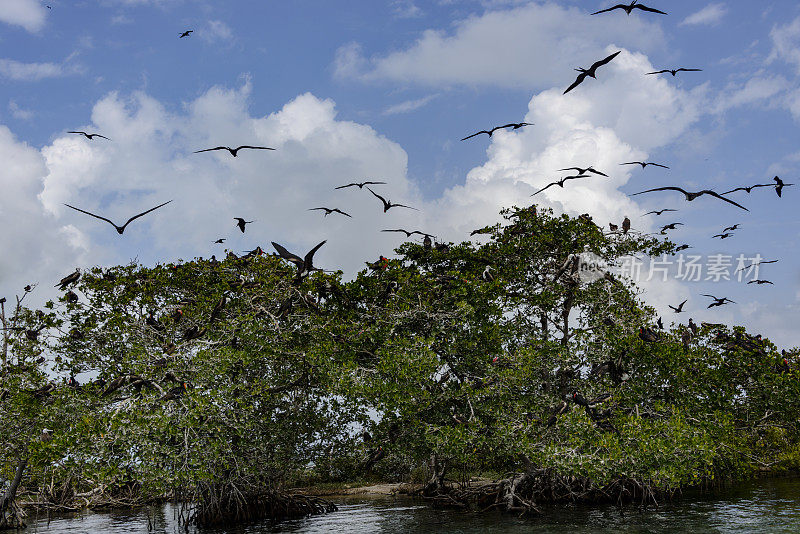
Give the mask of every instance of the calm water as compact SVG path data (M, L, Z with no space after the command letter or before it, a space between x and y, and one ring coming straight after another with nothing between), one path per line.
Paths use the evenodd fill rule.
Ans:
M676 502L642 512L627 508L624 515L612 506L592 507L574 506L549 509L540 517L523 520L497 514L480 515L432 509L413 500L385 498L352 498L338 501L339 511L331 514L274 525L267 523L223 530L203 531L215 534L312 533L336 532L345 533L515 533L562 533L566 532L613 533L677 532L752 533L800 532L800 480L767 480L746 485L712 496L703 495L687 496ZM132 514L94 514L78 517L53 519L28 517L30 527L24 533L37 532L51 534L84 532L99 533L131 533L148 532L147 514L143 511ZM171 507L149 512L157 533L176 533L185 532L176 524Z

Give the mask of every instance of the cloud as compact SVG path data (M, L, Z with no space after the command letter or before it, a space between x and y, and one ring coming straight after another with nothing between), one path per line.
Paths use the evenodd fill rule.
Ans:
M721 3L713 3L686 17L679 25L717 25L727 13L727 7Z
M387 108L383 113L385 115L391 115L407 113L414 111L423 107L439 96L438 94L432 94L418 99L408 100L398 103Z
M524 6L492 11L460 21L451 34L438 30L428 30L414 43L405 49L384 55L366 58L357 42L348 44L337 50L334 66L338 78L358 78L364 81L387 81L435 86L454 84L489 85L504 87L544 88L562 84L568 85L572 81L564 65L587 66L601 57L600 51L612 41L621 46L647 51L664 45L663 32L658 24L638 17L592 17L577 8L566 8L551 4L532 3Z
M800 72L800 15L791 22L782 26L774 26L770 33L770 35L773 45L773 49L767 61L773 61L777 59L781 59L795 66L799 74Z
M393 0L392 5L395 16L399 18L416 18L422 16L422 10L417 6L413 0Z
M783 103L784 99L782 95L789 89L790 83L782 76L778 75L772 76L758 75L749 79L743 84L731 85L717 95L713 110L717 114L723 113L732 108L769 101L770 104L774 105Z
M14 100L10 100L8 106L9 110L14 118L22 120L30 120L34 115L33 111L21 108Z
M25 63L10 59L4 58L0 58L0 75L16 81L38 81L44 79L61 77L81 73L85 69L80 65L72 62L73 54L61 63L54 63L50 62L42 63Z
M230 27L220 20L209 20L206 29L197 34L203 39L210 42L219 41L227 41L233 38L233 33Z
M35 33L41 30L45 23L47 10L43 6L38 0L0 0L0 21L13 25L17 25L22 27L29 32Z

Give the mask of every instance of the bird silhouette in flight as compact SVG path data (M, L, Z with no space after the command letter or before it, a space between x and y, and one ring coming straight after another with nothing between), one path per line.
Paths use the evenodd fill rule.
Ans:
M574 70L580 72L575 81L575 82L566 89L563 94L566 94L579 85L588 77L596 79L596 70L600 67L607 64L617 56L622 51L619 51L607 57L594 63L589 69L585 69L579 68Z
M712 302L708 307L708 309L716 306L720 306L724 305L728 303L734 303L736 302L731 300L726 297L719 298L712 295L705 294L701 295L712 298L716 302Z
M674 78L678 72L697 72L702 71L702 69L686 68L679 68L674 70L670 69L665 69L657 71L651 72L646 73L646 75L655 75L665 73L671 73Z
M741 224L735 224L735 225L728 227L724 228L722 232L724 233L730 231L734 231L738 229L740 225Z
M748 282L748 285L751 284L755 283L759 285L766 284L774 285L774 283L768 280L763 280L757 279L759 280L753 280Z
M559 171L569 171L574 170L580 175L586 174L587 172L595 174L606 177L608 177L608 175L602 172L598 171L592 167L583 168L577 167L571 167L569 168L559 169Z
M676 222L663 226L660 232L661 234L665 234L667 229L668 230L674 230L679 225L683 225L685 224L678 222Z
M373 185L386 184L386 182L374 181L367 181L363 182L356 182L336 187L335 189L341 189L356 186L361 189L366 185Z
M651 211L644 214L645 216L651 214L655 214L657 217L665 212L675 212L679 210L666 208L661 210Z
M718 237L722 240L723 240L734 235L731 233L726 232L724 233L723 233L712 236L712 238L716 238Z
M316 208L310 208L309 211L320 210L324 210L325 212L324 216L326 217L330 214L334 212L339 213L345 216L349 217L353 217L347 213L344 212L337 208L332 208L334 209L323 207L318 207Z
M417 209L406 205L392 203L391 201L388 201L383 197L374 192L371 188L367 187L368 190L383 203L383 212L386 213L390 208L395 207L402 207L415 210Z
M567 176L555 182L550 183L530 196L534 196L539 193L555 185L557 185L563 188L566 181L570 180L591 177L588 175L575 175L571 176Z
M226 238L220 238L213 242L216 244L223 244L225 242Z
M280 257L289 261L297 266L297 277L300 278L308 274L314 270L322 270L313 266L313 257L317 250L326 243L326 239L313 248L302 258L290 252L284 247L277 243L272 242L273 247L276 249Z
M758 266L762 264L767 264L776 263L780 260L762 260L760 261L751 263L750 265L742 267L736 271L737 273L744 270L750 269L750 268Z
M67 204L65 206L96 218L107 222L113 226L120 235L122 235L127 225L134 220L143 216L173 201L171 200L166 202L140 213L131 217L121 226L117 225L109 219Z
M235 217L234 220L236 220L238 224L236 224L243 234L245 230L246 225L254 222L256 221L247 221L244 219L239 217Z
M605 9L592 13L592 15L608 12L613 11L611 10L621 9L625 11L629 16L634 9L639 9L643 11L666 15L667 13L638 3L638 0L634 0L629 4L618 4L609 8Z
M688 299L680 303L677 307L670 305L667 306L672 309L675 313L680 313L684 311L683 308L686 303Z
M82 131L68 131L67 133L83 135L84 136L88 139L91 140L95 137L99 137L107 140L111 140L109 138L97 133L89 133Z
M414 231L408 231L404 229L385 229L380 232L391 232L404 233L408 239L415 234L419 234L425 236L434 237L430 234L427 234L418 230Z
M528 125L533 125L533 123L520 122L522 123L511 123L500 126L496 126L490 130L482 130L475 133L466 137L460 140L463 141L482 134L487 134L490 138L494 132L501 129L512 128L514 131Z
M744 191L750 194L752 189L762 187L773 187L774 184L754 184L756 185L742 187L738 187L732 190L720 194L725 195L738 191Z
M650 162L645 162L636 161L632 162L628 162L619 164L622 165L640 165L643 169L647 167L648 166L654 166L669 169L669 167L661 164Z
M697 192L689 192L679 187L671 186L655 188L633 194L632 196L652 192L670 190L678 191L684 194L687 201L692 201L703 195L709 195L734 205L746 211L750 211L747 208L710 190L704 190Z
M187 30L181 33L180 32L179 38L189 37L192 32L193 34L193 30Z
M676 247L676 252L692 248L690 245L686 244Z
M212 151L223 150L227 150L233 157L237 157L238 152L243 149L264 150L275 150L274 148L258 146L243 145L236 148L232 148L225 146L220 146L212 148L195 151L194 153L199 153Z
M782 179L777 176L776 176L772 179L776 182L775 186L775 190L779 198L780 197L782 196L782 189L785 187L793 186L795 184L789 184L785 183Z

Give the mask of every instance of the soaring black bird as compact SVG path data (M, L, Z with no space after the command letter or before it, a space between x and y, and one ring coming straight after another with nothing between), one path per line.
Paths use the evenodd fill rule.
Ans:
M186 30L179 35L179 39L180 38L188 37L192 32L193 34L193 30Z
M741 268L736 271L737 272L748 269L763 264L777 263L780 260L762 260L760 261L751 263L750 265Z
M640 165L643 169L647 167L648 166L654 166L669 169L669 167L661 164L650 162L645 162L636 161L632 162L628 162L619 164L622 165Z
M726 297L720 298L718 298L712 295L705 294L701 295L704 296L709 297L715 300L715 302L712 302L708 307L709 309L716 306L720 306L724 305L728 303L736 303Z
M76 271L64 277L60 281L56 286L60 286L60 289L63 290L69 285L75 282L77 282L80 277L80 270L76 268Z
M211 151L222 150L227 150L233 157L237 157L238 151L242 149L268 150L275 150L274 148L258 146L243 145L236 148L232 148L225 146L220 146L212 148L195 151L194 153L199 153Z
M713 191L709 190L704 190L697 192L689 192L679 187L671 186L667 186L665 187L655 188L636 193L630 196L635 196L641 194L658 191L672 190L682 192L685 196L687 201L691 201L703 195L710 195L717 198L734 205L746 211L750 211L748 209L741 205L724 197Z
M313 266L313 257L317 250L326 243L326 239L313 248L302 258L290 252L284 247L277 243L272 242L273 247L276 249L280 257L289 261L297 266L297 276L301 277L313 271L322 270Z
M756 185L742 187L738 187L732 190L722 193L722 195L726 195L738 191L744 191L750 194L752 189L762 187L772 187L774 184L754 184Z
M220 238L213 242L216 244L223 244L225 242L226 238Z
M774 283L768 280L764 280L759 279L755 280L752 280L748 282L748 285L751 284L755 283L759 285L766 284L774 285Z
M371 190L371 188L367 187L368 190L377 198L382 201L383 205L383 212L386 213L390 208L395 207L403 207L416 210L415 208L405 205L393 203L390 201L388 201L383 197Z
M716 238L718 237L722 240L723 240L734 235L734 234L728 232L724 232L726 233L723 233L712 236L712 238Z
M246 224L250 224L256 221L247 221L244 219L239 217L235 217L234 220L237 220L237 225L243 234L245 231Z
M385 230L381 230L381 232L391 232L404 233L408 239L409 238L415 234L419 234L423 236L426 236L433 237L433 236L417 230L418 231L408 231L404 229L383 229Z
M326 217L330 214L334 212L339 213L348 217L353 217L337 208L332 208L334 209L323 207L316 207L318 208L313 208L309 209L309 211L320 210L324 210L325 212L324 216Z
M571 167L569 168L559 169L559 171L568 171L573 170L577 171L579 175L583 175L588 172L602 176L608 177L608 175L595 169L592 167L583 168L577 167Z
M683 312L683 308L686 303L688 299L680 303L677 307L671 305L667 305L676 313L680 313Z
M634 9L639 9L643 11L657 13L666 15L667 13L656 9L645 6L641 4L638 4L638 0L633 0L629 5L622 4L618 4L612 7L605 9L592 13L594 15L618 9L623 9L629 16Z
M676 247L676 252L685 250L689 248L693 248L690 245L686 244Z
M122 235L126 227L130 223L134 220L147 214L173 201L171 200L138 214L130 218L121 226L116 225L115 223L110 220L106 218L89 212L75 207L68 204L64 204L68 207L75 210L107 222L113 226L120 235Z
M775 186L775 190L779 198L780 196L781 198L783 188L786 187L794 185L795 184L787 184L782 181L778 176L776 176L772 179L776 182Z
M555 185L557 185L563 188L564 184L567 180L583 178L591 177L588 175L575 175L571 176L567 176L555 182L550 183L543 188L537 191L530 196L534 196L539 193Z
M670 69L664 69L659 71L649 72L645 75L655 75L663 73L671 73L674 78L678 72L695 72L702 71L702 69L686 68L679 68L674 70Z
M678 222L674 223L673 223L663 226L660 232L661 234L665 234L666 230L674 230L679 225L684 225L683 223Z
M336 187L335 189L341 189L350 187L355 186L359 187L361 189L366 185L373 185L386 184L386 182L374 181L366 181L362 182L356 182Z
M82 131L69 131L66 133L79 134L84 136L88 139L92 141L93 137L99 137L104 139L111 140L110 139L100 134L96 133L90 133L92 134Z
M740 225L738 223L734 225L729 227L724 228L722 232L734 231L738 229Z
M648 212L644 214L645 216L651 214L655 214L657 217L665 212L675 212L679 210L672 209L666 208L668 209L665 209L653 211Z
M579 68L574 70L580 72L575 81L575 82L566 89L563 94L566 94L579 85L584 81L586 77L590 77L596 79L596 69L607 64L617 56L622 51L619 51L607 57L594 63L589 69L585 69Z
M500 126L495 127L490 130L482 130L466 137L461 139L463 141L481 134L487 134L490 138L494 132L501 129L510 128L516 130L525 126L533 125L533 123L520 122L522 123L511 123Z

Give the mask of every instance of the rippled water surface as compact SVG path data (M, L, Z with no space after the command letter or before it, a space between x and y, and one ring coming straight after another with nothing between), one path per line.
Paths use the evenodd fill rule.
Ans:
M546 509L542 516L523 520L497 514L474 514L434 509L408 498L351 498L338 500L339 511L331 514L275 524L264 523L234 528L202 531L217 534L310 533L338 532L342 534L351 533L513 533L531 532L544 533L584 532L597 533L625 532L634 533L659 532L768 533L783 532L800 533L800 480L767 480L744 485L735 489L713 495L684 496L681 500L642 512L629 508L623 513L611 506L571 506ZM99 533L133 533L148 532L148 513L142 511L130 514L93 514L68 518L29 517L27 533L37 532L51 534L84 532ZM155 533L183 533L168 505L162 509L148 511Z

